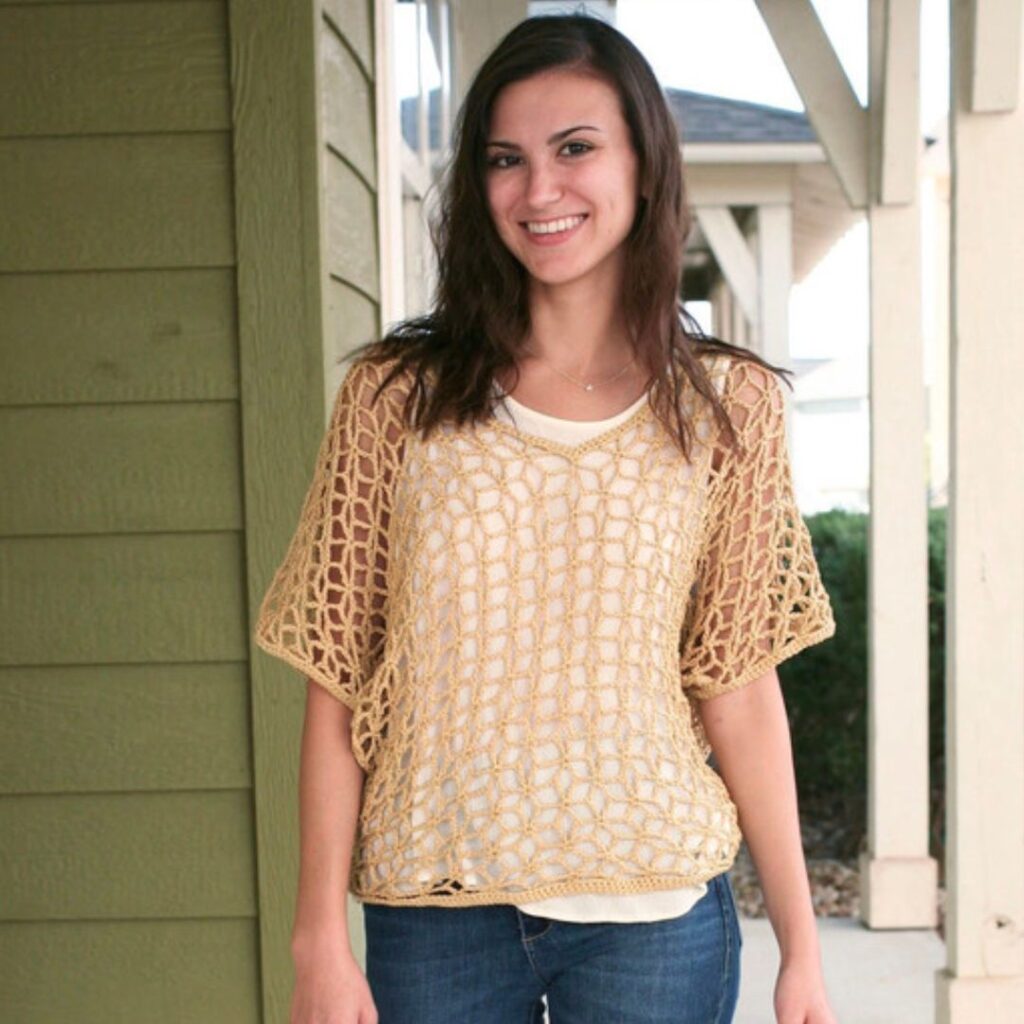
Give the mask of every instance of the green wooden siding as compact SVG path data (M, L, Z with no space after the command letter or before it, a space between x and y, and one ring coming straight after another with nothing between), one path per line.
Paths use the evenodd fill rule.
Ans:
M221 131L230 127L230 103L226 63L226 9L221 0L185 0L164 3L46 4L8 7L0 13L4 42L0 74L0 134L7 136L73 135L140 132Z
M251 920L242 918L185 919L163 919L158 926L150 920L87 921L53 920L0 924L0 962L6 966L0 980L4 1020L28 1024L139 1022L243 1022L260 1020L258 952Z
M248 736L248 667L237 662L108 664L24 667L5 670L0 735L0 792L7 794L72 794L211 790L240 791L252 784L251 747Z
M320 34L322 87L320 91L323 140L328 150L349 164L371 192L375 190L376 174L375 136L373 131L375 98L372 78L366 61L368 56L357 52L352 41L339 26L332 22L326 12Z
M0 494L0 924L0 1017L21 1021L252 1021L285 1019L293 979L288 948L297 874L297 759L305 686L292 669L252 655L251 618L294 525L326 414L336 356L379 330L374 136L372 0L337 0L307 12L288 1L0 2L0 309ZM356 947L362 928L351 904Z
M4 312L0 333L0 354L5 372L0 373L0 405L123 403L188 399L194 401L222 400L237 401L239 386L234 271L232 267L175 269L83 271L72 273L0 273L0 307Z
M337 387L345 368L336 366L336 359L349 350L353 343L370 336L379 329L379 305L346 283L331 276L327 282L325 316L325 340L327 347L328 365L335 368L328 370L328 387Z
M0 453L0 491L7 496L0 508L0 534L33 535L143 533L149 549L181 538L183 531L240 531L243 526L239 454L240 442L237 402L228 400L198 401L175 401L0 407L0 435L7 441ZM232 537L225 550L233 553L237 546ZM2 622L0 633L11 627ZM224 534L216 540L223 547Z
M215 1006L220 1019L259 1021L261 1006L248 667L247 611L232 196L232 144L226 6L219 0L197 2L0 6L0 189L6 205L0 224L0 354L6 371L0 379L0 579L0 745L3 771L0 792L0 939L4 1016L21 1021L140 1019L158 1022L205 1019Z
M0 139L0 188L5 199L5 216L0 222L0 272L159 269L229 266L234 262L231 211L231 141L228 131L183 134Z
M329 152L325 161L325 210L328 266L331 274L368 298L377 299L379 295L377 265L374 253L367 250L361 240L374 235L376 230L375 197L346 163Z
M337 358L380 331L380 297L379 260L376 244L366 245L368 239L377 239L377 170L373 68L371 2L324 2L319 37L321 143L324 148L323 208L324 260L326 275L324 301L325 379L327 407L344 371L337 366Z

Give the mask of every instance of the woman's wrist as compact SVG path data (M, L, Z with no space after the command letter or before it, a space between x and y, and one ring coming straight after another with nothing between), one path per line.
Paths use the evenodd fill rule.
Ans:
M306 926L293 929L290 945L293 961L317 954L325 949L351 951L351 945L347 922L339 921L331 924L319 923L314 926Z
M811 962L820 964L821 956L820 939L816 919L808 892L806 901L794 897L789 899L781 913L769 903L768 912L775 935L782 965Z
M820 969L821 963L821 950L816 928L814 928L808 933L804 931L779 940L781 967L797 965L813 965Z

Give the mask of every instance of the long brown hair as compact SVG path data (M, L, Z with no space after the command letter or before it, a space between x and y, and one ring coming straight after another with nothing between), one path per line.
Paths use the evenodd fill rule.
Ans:
M780 375L792 372L770 364L751 351L703 333L680 299L685 244L693 221L684 189L679 133L664 94L648 62L628 38L598 17L587 14L541 15L521 21L508 32L481 65L469 88L453 125L452 155L442 174L438 217L429 225L439 272L430 313L399 322L382 337L362 345L344 357L398 362L381 383L378 393L395 377L411 368L412 379L404 414L427 436L440 422L479 422L490 417L496 399L491 386L496 374L518 374L516 355L530 327L526 270L506 248L493 224L485 192L485 145L492 107L502 87L552 68L566 69L601 77L616 89L638 159L639 199L636 219L628 237L621 299L638 361L650 373L652 409L689 460L692 431L679 399L688 381L710 404L731 445L737 436L698 355L717 351L755 362Z

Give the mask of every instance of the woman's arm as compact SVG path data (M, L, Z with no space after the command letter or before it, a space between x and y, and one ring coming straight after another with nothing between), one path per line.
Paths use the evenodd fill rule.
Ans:
M775 668L741 688L699 703L699 712L723 779L738 810L741 829L753 859L764 894L766 909L779 944L782 960L819 957L817 933L801 839L789 727Z
M325 943L351 950L347 919L347 893L354 840L365 775L351 749L350 726L352 710L312 680L308 680L306 709L300 758L299 800L300 820L300 866L296 914L292 936L292 954L304 955L312 947L322 947Z
M775 993L775 1009L780 1024L830 1024L835 1021L825 996L819 940L801 840L789 726L776 668L740 688L698 703L700 716L724 781L738 810L741 830L749 848L761 885L768 915L778 942L781 960L779 981Z
M291 945L296 981L291 1002L288 1024L314 1024L328 1019L343 1024L355 1024L378 1019L369 984L353 953L347 924L347 890L365 772L354 759L350 736L351 710L322 686L307 677L307 703L300 758L299 802L300 806L300 856L299 889Z

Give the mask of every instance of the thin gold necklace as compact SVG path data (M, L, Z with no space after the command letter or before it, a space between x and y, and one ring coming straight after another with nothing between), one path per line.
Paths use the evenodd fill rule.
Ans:
M636 360L635 354L620 371L607 380L595 383L586 383L561 370L545 357L535 353L531 353L546 363L559 374L588 392L593 391L595 387L599 387L613 382L623 375L626 371Z

